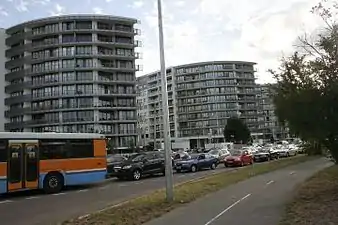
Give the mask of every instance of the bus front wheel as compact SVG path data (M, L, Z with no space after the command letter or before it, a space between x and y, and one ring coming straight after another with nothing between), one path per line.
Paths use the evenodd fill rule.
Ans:
M64 185L64 183L63 176L59 173L51 173L47 174L44 180L43 184L43 188L45 192L49 194L52 193L56 193L61 191Z

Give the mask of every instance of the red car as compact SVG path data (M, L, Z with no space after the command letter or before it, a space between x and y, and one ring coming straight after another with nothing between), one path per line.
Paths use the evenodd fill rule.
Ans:
M251 154L249 154L249 152L245 150L243 151L237 150L239 151L232 152L234 153L227 157L224 163L225 167L234 166L243 166L251 164L253 164L253 158Z

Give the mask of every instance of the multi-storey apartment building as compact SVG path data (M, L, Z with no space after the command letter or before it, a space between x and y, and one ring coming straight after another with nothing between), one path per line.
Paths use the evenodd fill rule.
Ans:
M137 108L136 103L136 78L135 74L138 68L134 61L139 57L134 48L140 47L140 42L134 39L140 32L133 26L137 23L137 19L99 15L71 15L67 16L53 17L26 22L7 29L6 43L7 47L5 54L7 61L5 65L7 72L5 76L6 84L5 91L7 95L5 102L7 109L5 114L8 121L5 125L6 131L20 132L24 131L43 132L49 131L58 132L85 132L102 133L110 137L115 147L127 147L136 143Z
M254 74L255 70L254 67L255 63L250 62L228 61L219 61L215 62L204 62L173 67L167 69L170 129L171 137L174 142L187 141L189 142L190 147L202 147L208 142L224 142L223 133L227 118L234 117L238 117L244 120L253 132L258 131L257 114L257 93ZM142 80L147 79L142 84L142 90L147 92L147 96L137 98L148 99L147 106L149 114L149 134L143 131L141 135L147 135L153 140L153 127L157 126L156 139L160 141L163 137L162 132L161 102L160 79L159 73L156 72L137 79ZM154 118L158 118L154 125Z
M151 142L154 143L157 148L160 148L160 144L163 140L163 126L162 113L163 115L162 106L161 81L161 75L159 71L143 76L137 78L138 83L137 87L139 94L137 98L138 106L138 114L140 115L138 119L138 124L139 142L145 145ZM175 111L175 105L176 101L174 97L175 96L174 87L175 86L173 78L173 68L168 68L166 72L167 77L167 81L168 101L169 111L170 129L171 137L177 137L177 127Z
M5 41L6 37L6 34L5 29L1 28L0 29L0 52L3 54L0 54L0 79L1 77L0 84L0 114L1 112L0 121L0 132L3 132L4 130L5 123L6 121L4 116L5 106L4 102L5 96L5 90L4 92L5 84L5 72L6 74L5 65L5 61L6 61L4 53L6 49Z
M276 140L284 139L289 137L289 130L279 124L278 119L275 115L274 110L275 110L273 102L271 88L273 84L261 84L257 86L257 93L259 116L258 115L259 127L259 133L262 134L258 138L265 141Z

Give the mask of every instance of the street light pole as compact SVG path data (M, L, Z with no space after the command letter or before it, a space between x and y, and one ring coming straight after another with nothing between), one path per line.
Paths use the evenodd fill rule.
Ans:
M158 15L159 37L160 59L161 68L162 100L163 118L162 116L163 122L164 145L165 157L165 166L166 188L166 198L168 202L172 202L174 200L173 183L173 174L171 154L171 142L169 124L168 96L167 91L167 84L166 73L165 62L164 45L163 30L162 11L162 7L161 0L157 0L158 8Z

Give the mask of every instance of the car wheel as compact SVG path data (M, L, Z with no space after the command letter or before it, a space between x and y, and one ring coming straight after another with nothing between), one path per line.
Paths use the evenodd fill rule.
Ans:
M192 165L191 168L191 172L196 172L197 170L197 169L196 165Z
M240 166L243 167L244 166L244 162L242 160Z
M211 163L213 164L209 167L213 170L217 169L216 168L216 164L215 163Z
M178 173L181 173L182 171L180 169L175 171Z
M224 163L225 168L226 167L229 167L227 163Z
M133 180L140 180L141 178L141 171L137 169L135 170L134 171L132 175Z

